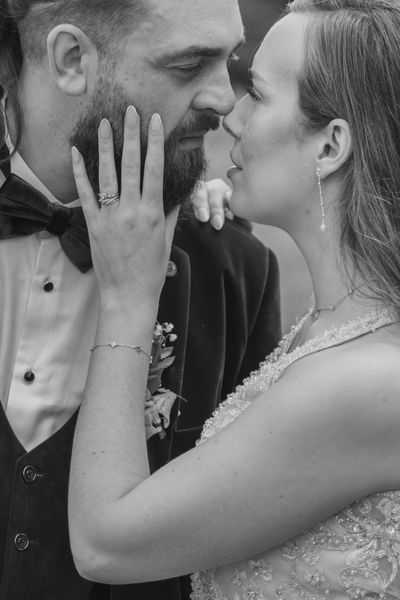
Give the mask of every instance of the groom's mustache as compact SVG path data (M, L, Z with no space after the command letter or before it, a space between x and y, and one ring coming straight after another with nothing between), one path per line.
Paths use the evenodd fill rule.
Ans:
M188 122L176 128L171 134L167 140L167 144L169 145L170 140L177 141L184 137L189 137L197 135L200 133L205 134L210 131L214 131L218 129L220 125L220 118L216 115L203 115L201 114L196 116Z

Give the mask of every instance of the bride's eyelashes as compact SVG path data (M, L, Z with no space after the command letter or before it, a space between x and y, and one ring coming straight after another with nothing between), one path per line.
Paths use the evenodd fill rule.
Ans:
M255 101L257 102L261 101L261 99L256 92L254 86L251 85L247 90L248 95Z

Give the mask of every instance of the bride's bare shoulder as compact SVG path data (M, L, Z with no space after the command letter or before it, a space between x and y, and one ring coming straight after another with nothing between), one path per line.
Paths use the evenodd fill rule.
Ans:
M391 333L383 335L378 332L369 336L365 336L349 343L343 344L309 356L305 360L293 365L293 376L314 373L317 385L323 387L328 382L334 392L340 397L350 392L355 400L361 398L365 409L368 398L376 402L380 397L391 398L400 412L400 331L397 336Z
M399 395L400 385L400 331L397 327L384 331L379 331L361 338L340 348L335 348L335 364L342 374L344 382L350 378L356 387L359 386L365 392L367 397L376 394L380 390L380 395L385 394L392 397L400 411L400 399Z
M275 392L281 401L282 410L291 415L292 421L301 422L305 414L310 425L309 433L316 430L323 431L325 438L335 440L332 444L333 452L339 451L337 445L339 439L347 454L357 458L358 469L368 468L371 480L379 483L378 489L399 489L400 475L400 437L398 433L400 425L400 342L382 337L366 336L355 342L327 349L308 356L292 364L283 375L277 384ZM264 394L267 400L268 391Z

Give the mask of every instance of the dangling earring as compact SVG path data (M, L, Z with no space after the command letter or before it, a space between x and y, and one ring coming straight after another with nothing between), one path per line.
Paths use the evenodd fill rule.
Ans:
M320 202L322 215L322 220L320 228L321 232L325 233L327 229L326 224L326 216L323 198L322 188L321 181L321 171L320 167L317 167L317 173L316 171L318 184Z

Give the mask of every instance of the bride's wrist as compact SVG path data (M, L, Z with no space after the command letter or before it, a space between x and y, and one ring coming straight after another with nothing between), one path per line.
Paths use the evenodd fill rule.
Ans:
M140 308L134 311L130 308L126 310L119 308L117 309L103 306L100 309L97 329L95 341L96 344L108 344L115 343L118 345L140 346L150 354L154 329L156 321L156 316L155 312Z
M128 334L138 332L139 330L152 335L157 318L158 308L158 303L154 302L149 299L111 297L109 296L100 296L100 303L99 321L103 327L117 330Z
M147 296L130 293L124 293L114 290L105 292L100 290L100 310L106 311L110 313L114 312L119 313L123 313L128 316L137 314L142 312L144 316L156 316L158 309L158 298Z

